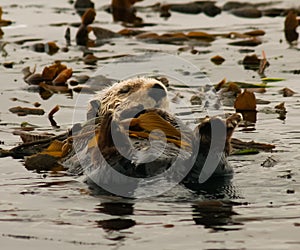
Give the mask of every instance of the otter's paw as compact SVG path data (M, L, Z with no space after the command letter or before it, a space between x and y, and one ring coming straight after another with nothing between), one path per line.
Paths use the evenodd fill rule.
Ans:
M227 133L227 139L229 139L231 138L234 131L234 130L243 119L242 114L238 113L234 113L236 114L233 114L228 117L227 117L226 121Z

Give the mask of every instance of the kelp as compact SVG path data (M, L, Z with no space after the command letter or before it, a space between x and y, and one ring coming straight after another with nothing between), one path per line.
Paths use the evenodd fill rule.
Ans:
M35 73L36 69L34 68L31 72L29 67L25 67L22 71L24 76L24 81L30 85L38 85L43 82L44 82L50 85L62 85L66 84L67 80L72 76L72 69L68 69L66 65L60 63L62 62L58 61L55 61L52 65L44 67L42 73Z
M38 108L33 108L17 106L15 107L13 107L9 109L9 111L18 115L18 116L35 115L42 115L46 112L42 109Z
M262 42L260 39L255 38L251 38L249 39L241 40L228 43L229 45L238 46L254 47L259 45L263 43Z
M225 77L224 79L219 82L219 83L215 85L215 88L217 91L221 89L222 88L239 89L259 89L270 88L275 87L271 85L267 85L267 82L258 83L235 81L226 81Z
M244 65L245 69L249 69L258 70L260 66L261 62L261 59L255 54L251 54L253 55L246 55L243 60L242 63Z
M254 148L245 148L247 149L242 149L233 151L231 154L232 155L247 155L258 154L259 152L259 150Z
M180 147L180 146L187 147L192 147L188 143L181 140L181 135L180 131L171 124L164 119L158 114L154 112L149 112L140 115L136 118L125 120L121 122L125 127L129 126L129 135L136 137L147 138L151 137L154 139L159 139L162 135L155 135L151 134L151 131L157 130L161 131L166 138L167 141L172 142L176 145Z
M89 33L92 31L92 27L89 25L92 24L95 19L96 15L96 11L92 8L90 8L86 10L81 19L81 24L77 31L76 36L76 43L77 45L88 46L94 46L94 41L90 39L89 38Z
M56 136L52 136L38 140L31 141L29 142L23 143L8 150L2 149L0 149L0 157L5 157L10 156L17 159L21 159L27 156L29 156L37 154L41 152L47 148L54 140L57 140L62 141L68 138L70 132L66 132Z
M282 97L289 97L293 96L296 92L295 92L289 88L286 87L282 89L278 92L284 96Z
M264 77L260 79L265 83L271 82L275 82L284 81L285 79L286 78L282 78L268 77Z
M256 99L254 93L247 91L247 89L245 89L243 93L239 94L236 99L234 104L234 108L238 111L255 111L256 109Z
M225 60L222 56L218 55L217 55L215 56L214 56L210 59L213 63L217 65L221 65Z
M2 18L3 11L1 6L0 8L0 27L2 27L7 26L12 24L12 21L3 19Z
M143 22L142 18L138 17L136 14L136 10L133 5L140 0L112 0L111 5L111 10L114 22L115 21L119 21L127 23L132 24L135 26L140 26Z
M262 36L266 33L262 30L254 30L243 33L232 32L226 33L218 33L212 34L202 31L177 32L171 33L160 34L153 32L147 32L139 30L128 29L122 30L118 32L118 33L124 36L133 36L137 39L147 41L159 43L170 43L178 41L184 41L197 40L205 42L210 43L214 41L219 37L233 39L242 38L246 40L231 42L230 44L234 45L243 46L256 46L262 43L257 37Z
M284 32L286 40L290 43L292 43L298 40L299 36L299 34L296 30L299 24L299 22L297 19L297 14L295 11L291 10L287 15L284 24Z
M235 81L234 83L241 88L253 89L266 88L270 88L274 86L268 85L265 83L255 83L245 82Z
M52 80L52 84L56 86L58 85L62 85L66 84L67 81L70 77L71 79L72 73L73 75L73 70L71 68L67 68L62 71Z
M41 140L50 138L54 136L54 134L44 133L39 133L29 132L31 133L24 131L14 131L14 135L19 135L22 140L23 143L27 143L34 142Z
M56 128L60 128L59 127L54 119L54 114L59 111L60 108L59 105L56 105L50 112L49 111L48 118L52 126Z
M61 93L68 94L72 95L72 89L69 88L68 81L72 77L73 73L73 68L67 68L67 66L63 64L59 61L55 61L54 63L49 66L45 66L42 71L42 73L36 73L36 67L31 71L28 66L23 69L22 72L24 76L23 78L25 82L29 85L33 85L38 87L41 97L45 100L52 96L53 93Z
M232 138L231 140L231 144L233 149L233 153L236 150L245 150L249 149L261 151L270 152L274 149L275 149L275 145L272 144L260 143L253 141L248 141L246 142L236 138Z
M239 17L248 18L258 18L262 17L262 11L252 6L244 6L246 7L237 8L232 10L231 13L232 14Z
M34 44L31 46L33 50L33 51L41 53L45 52L50 55L53 55L59 51L59 46L54 42L48 42L46 43L38 43Z

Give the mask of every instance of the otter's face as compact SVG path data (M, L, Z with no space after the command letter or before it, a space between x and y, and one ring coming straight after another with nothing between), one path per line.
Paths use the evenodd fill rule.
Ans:
M103 97L101 101L101 113L104 114L109 110L116 111L116 109L121 110L127 109L131 108L135 106L141 106L145 109L150 108L156 108L167 109L168 107L167 89L162 83L154 79L148 78L136 78L117 83L107 90Z

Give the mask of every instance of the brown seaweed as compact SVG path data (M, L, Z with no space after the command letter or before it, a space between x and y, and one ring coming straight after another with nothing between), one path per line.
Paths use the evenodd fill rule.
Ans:
M297 19L297 14L295 11L291 10L287 15L284 24L284 31L286 40L290 43L294 43L293 42L298 40L299 36L299 34L296 30L299 24L299 23Z
M17 106L15 107L13 107L9 109L9 111L16 114L20 116L33 115L42 115L46 112L42 109L38 108L33 108Z
M233 150L247 149L251 148L252 149L256 149L260 151L264 151L269 152L275 149L275 145L272 144L260 143L254 141L250 141L246 142L238 139L236 138L232 138L231 141L231 143Z
M239 111L255 111L256 109L256 99L254 93L252 92L247 91L247 89L245 89L243 93L239 94L236 99L234 104L234 108Z
M115 22L119 21L127 23L132 24L135 26L140 26L143 22L142 18L138 17L136 14L136 10L133 5L140 0L112 0L111 3L111 8L113 19Z

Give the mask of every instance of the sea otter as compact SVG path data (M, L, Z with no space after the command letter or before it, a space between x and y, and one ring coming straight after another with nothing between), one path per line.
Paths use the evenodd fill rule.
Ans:
M135 78L117 83L97 95L91 101L87 116L89 121L94 120L95 124L89 123L81 128L78 132L74 131L73 149L76 153L69 154L62 163L72 172L87 170L92 173L97 182L114 183L122 182L122 178L118 179L111 170L112 168L124 176L128 176L136 178L147 178L166 173L167 178L179 180L186 183L193 182L204 182L210 178L218 176L232 176L233 170L227 160L230 150L230 141L233 132L242 118L240 114L233 114L225 120L217 117L207 117L193 130L177 118L168 112L168 95L166 87L158 80L150 78Z
M128 180L153 178L157 176L162 176L171 181L186 183L202 183L215 177L232 176L233 170L226 157L230 154L230 143L233 132L242 118L240 114L236 113L225 119L217 117L206 117L193 129L186 125L183 121L171 114L168 110L168 93L165 85L156 79L139 77L119 82L101 92L91 100L87 114L87 122L83 124L75 124L69 133L34 142L26 143L6 152L7 155L28 155L25 159L25 166L32 170L45 164L49 170L53 166L61 165L70 173L78 175L82 173L87 174L92 181L106 185L123 185Z

